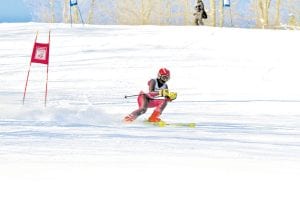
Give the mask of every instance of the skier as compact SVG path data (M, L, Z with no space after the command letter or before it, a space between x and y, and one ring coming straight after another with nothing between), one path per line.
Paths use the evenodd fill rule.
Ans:
M135 120L135 119L146 112L148 108L155 108L152 114L148 119L149 122L157 122L161 121L160 116L167 105L167 103L176 99L177 97L177 93L175 92L169 92L168 87L169 86L165 83L170 79L170 72L169 70L165 68L161 68L158 73L158 77L150 80L148 82L149 89L149 93L144 93L142 90L138 96L137 100L139 108L130 114L125 117L123 121L126 122L131 122Z
M203 20L204 19L208 18L207 17L207 14L204 8L204 4L202 0L197 0L197 5L196 3L195 10L196 12L194 13L195 19L195 25L204 25Z

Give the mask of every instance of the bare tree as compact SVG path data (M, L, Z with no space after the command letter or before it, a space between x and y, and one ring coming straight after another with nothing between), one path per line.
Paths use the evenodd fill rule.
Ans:
M297 23L297 21L295 15L291 14L290 14L288 22L288 28L291 29L296 29Z
M224 11L223 0L220 0L219 3L219 26L222 27L223 27L224 23Z
M269 11L271 0L258 0L258 7L259 17L259 21L262 27L264 28L269 26Z
M80 4L80 8L84 17L86 17L88 23L113 24L147 24L168 25L172 24L181 25L186 25L193 24L194 16L193 16L196 0L78 0ZM231 8L223 8L223 0L204 0L206 10L208 14L207 24L214 26L223 26L232 18L234 23L243 25L244 22L256 24L256 27L279 27L282 25L299 26L300 18L300 7L299 0L248 0L251 2L247 6L241 9L240 5L245 4L245 0L237 0L231 1ZM68 23L70 20L70 0L51 0L47 1L37 0L24 0L31 10L34 20L45 22L61 22ZM72 17L74 24L80 21L79 12L76 6L72 6Z
M275 22L275 26L278 26L276 27L280 26L280 8L281 0L277 0L276 3L276 11Z
M216 7L215 0L210 0L210 14L211 22L211 26L216 26Z
M30 7L33 9L33 13L35 17L35 20L45 22L54 22L55 18L54 7L53 0L49 1L38 1L28 0L25 2L32 6Z
M63 3L63 15L62 20L65 24L66 23L69 21L69 0L64 0Z
M164 2L163 1L165 0L162 0L160 7L160 24L163 25L169 24L171 23L172 15L172 4L170 0L168 0ZM164 17L164 18L162 17L163 15Z
M164 12L161 13L160 17L163 19L168 19L166 20L170 23L167 24L173 24L190 25L194 24L194 18L193 14L194 12L195 0L168 0L162 2L161 5L164 9L163 8Z
M77 6L73 6L71 7L72 11L72 19L73 23L79 23L79 14L78 7Z
M139 24L140 22L140 10L138 2L133 0L116 0L117 4L116 14L117 20L117 24Z
M91 2L88 18L88 23L91 24L93 23L94 17L94 9L96 6L96 1L95 0L91 0Z
M150 24L150 17L153 10L154 5L154 1L152 0L141 0L141 7L140 14L141 20L141 24Z
M194 11L194 5L192 5L190 1L186 0L183 0L181 1L183 5L182 4L183 8L183 24L185 25L189 25L193 24L193 18L194 18L192 14Z
M50 9L51 17L50 22L53 23L55 22L55 0L50 0L49 5L50 3Z
M159 0L142 0L138 1L134 0L116 0L117 2L117 18L118 23L123 24L139 24L143 25L148 24L153 24L153 21L157 20L157 18L153 18L153 16L158 15L160 2Z
M296 26L300 26L299 22L300 20L300 6L298 2L298 0L288 0L288 4L287 6L289 14L288 24L291 29L294 29L298 27ZM298 18L298 22L297 24L297 20ZM299 27L298 28L299 30Z

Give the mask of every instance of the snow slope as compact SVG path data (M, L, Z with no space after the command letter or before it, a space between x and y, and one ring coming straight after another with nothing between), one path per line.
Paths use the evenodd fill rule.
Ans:
M25 23L21 24L0 24L0 187L6 189L0 195L1 199L272 199L299 199L296 182L300 177L300 121L299 60L297 48L300 44L299 31L250 30L203 27L165 26L73 26L62 24ZM121 123L122 118L137 107L135 98L124 99L125 95L138 94L140 90L147 90L147 81L155 76L161 65L171 70L170 90L178 92L178 98L167 106L162 118L169 122L196 122L196 128L174 127L157 128L142 123L151 113L151 109L131 125ZM22 97L31 53L36 30L40 31L39 42L47 42L47 32L51 28L51 45L49 73L49 90L47 108L43 106L46 72L45 66L32 64L25 106L22 105Z

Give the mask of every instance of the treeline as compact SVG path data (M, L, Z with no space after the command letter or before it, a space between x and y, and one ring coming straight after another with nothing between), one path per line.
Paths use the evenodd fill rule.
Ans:
M196 0L78 0L78 4L85 22L89 24L109 24L146 25L150 24L155 25L193 25L194 19L193 13ZM296 28L300 26L300 5L299 0L231 0L231 7L223 7L223 0L203 0L208 15L208 19L204 21L205 25L222 27L225 26L246 27L265 28ZM55 23L66 23L70 22L70 0L51 0L47 1L39 0L24 0L33 12L33 17L35 21ZM78 7L72 6L72 18L74 23L81 23L79 16Z

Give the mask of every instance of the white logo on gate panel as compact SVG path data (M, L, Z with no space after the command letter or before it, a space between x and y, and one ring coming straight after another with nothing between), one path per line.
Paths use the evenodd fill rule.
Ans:
M41 60L46 60L46 58L47 48L45 47L38 47L36 50L35 57L33 58Z

